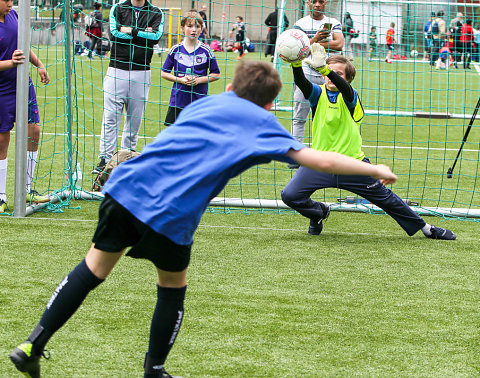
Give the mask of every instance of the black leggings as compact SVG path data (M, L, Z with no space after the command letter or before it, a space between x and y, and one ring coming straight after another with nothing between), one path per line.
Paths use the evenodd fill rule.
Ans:
M168 109L165 120L164 124L165 126L169 126L174 123L180 113L183 109L184 108L175 107L171 107L171 105Z

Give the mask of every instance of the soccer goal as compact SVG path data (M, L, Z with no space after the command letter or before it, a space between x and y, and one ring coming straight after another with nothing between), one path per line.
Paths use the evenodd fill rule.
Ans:
M350 13L359 36L351 40L353 59L357 72L353 85L360 95L366 116L362 124L363 150L373 163L385 163L392 167L400 178L392 188L420 214L473 219L480 218L479 161L479 130L474 121L467 140L462 144L463 138L480 95L478 53L471 54L471 69L463 69L463 60L458 69L437 69L424 59L424 25L431 13L443 10L446 24L460 12L475 24L479 21L477 4L454 4L450 2L402 1L332 1L327 2L325 14L343 23L346 11ZM88 58L86 27L82 19L60 18L61 11L73 14L72 2L48 3L43 0L31 17L31 49L45 61L52 83L43 87L35 70L31 66L30 73L36 88L42 131L37 164L33 183L36 191L50 196L50 203L39 205L31 204L26 211L60 211L75 199L94 200L102 198L101 193L92 191L95 176L90 173L97 163L103 112L103 82L109 63L108 54L96 51ZM161 79L160 75L167 49L182 40L179 21L183 13L193 8L200 9L205 4L209 37L205 42L217 47L215 53L221 72L221 79L210 85L209 94L221 93L231 79L239 56L234 31L237 15L245 21L246 35L253 45L242 59L270 61L271 57L266 55L268 27L263 22L271 12L278 8L279 32L285 28L284 15L291 25L309 13L307 3L297 0L230 1L210 1L156 0L154 4L164 10L164 32L150 67L152 80L145 112L142 117L137 147L139 151L165 128L164 121L170 98L171 83ZM280 192L295 173L285 164L273 162L253 168L233 179L212 203L211 211L289 211L281 200ZM273 63L281 75L284 86L273 110L286 129L290 131L293 115L293 82L290 67L274 56ZM358 211L376 214L380 209L345 192L330 189L316 192L315 198L331 204L333 210ZM395 23L396 44L392 63L386 63L386 34L391 23ZM376 46L372 53L369 36L372 26L376 26ZM308 145L311 139L311 119L307 119L304 142ZM13 175L9 172L7 190L12 199L15 184ZM447 178L447 172L455 160L461 144L462 149L451 178ZM112 4L104 2L104 27L108 31L108 11ZM90 14L93 3L84 2L81 14ZM21 161L21 155L13 158L14 148L10 148L11 160ZM445 35L445 44L451 36Z

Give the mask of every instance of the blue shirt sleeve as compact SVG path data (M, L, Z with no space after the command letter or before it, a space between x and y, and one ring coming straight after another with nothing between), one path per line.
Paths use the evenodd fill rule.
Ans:
M317 105L321 92L321 87L317 84L312 83L312 91L310 97L309 96L310 107L313 107Z
M265 159L265 163L271 160L276 160L289 163L294 163L296 162L285 154L291 149L299 151L307 146L299 142L281 125L273 114L270 114L258 127L255 150L256 155Z
M209 62L209 72L212 73L220 73L220 72L216 58L212 55Z
M174 58L175 52L173 47L168 54L162 67L162 71L170 73L172 70L174 66Z
M354 89L354 97L352 101L353 102L349 102L344 99L344 101L347 107L353 116L353 113L355 109L358 99L358 94L356 90Z

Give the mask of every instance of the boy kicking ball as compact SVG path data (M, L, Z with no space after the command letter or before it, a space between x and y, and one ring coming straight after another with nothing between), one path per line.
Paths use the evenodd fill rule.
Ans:
M157 136L155 141L146 147L141 155L122 164L115 170L103 189L105 197L99 209L99 222L93 237L93 242L86 256L63 280L55 290L40 320L26 341L13 350L9 357L19 371L30 377L40 377L40 358L48 341L74 313L88 294L104 281L124 253L132 257L150 260L157 267L157 302L152 317L149 342L144 365L144 377L170 377L164 367L167 356L175 341L183 319L186 279L194 233L210 200L222 190L229 180L252 166L276 160L291 163L295 161L313 170L349 175L368 175L387 184L396 182L396 177L387 166L368 164L340 154L312 150L295 140L269 111L282 86L279 75L269 63L246 61L238 65L232 82L225 93L200 99L184 109L175 123ZM232 117L232 108L237 110Z
M318 44L312 44L311 49L313 58L304 60L325 76L325 84L321 85L313 84L306 79L300 64L294 62L292 66L295 83L309 101L314 116L312 121L313 149L324 152L333 151L347 155L358 161L369 162L362 150L362 139L360 133L360 126L364 116L364 112L358 93L350 84L355 76L355 68L349 60L342 56L332 56L327 59L324 48ZM300 168L282 192L282 200L289 206L310 219L308 234L319 235L323 228L323 221L329 216L330 210L326 204L314 201L310 197L317 189L336 188L347 190L361 196L382 209L394 219L410 237L421 229L426 237L434 239L453 240L457 237L452 231L428 224L419 216L400 198L378 180L371 177L345 174L331 174L314 170L305 166Z

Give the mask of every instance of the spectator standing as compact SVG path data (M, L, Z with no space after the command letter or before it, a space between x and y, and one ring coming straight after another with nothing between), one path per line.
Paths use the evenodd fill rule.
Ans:
M431 29L431 24L432 22L435 18L435 12L431 12L431 16L427 21L424 26L424 53L423 60L426 61L430 60L430 55L432 46Z
M88 58L92 58L92 54L96 47L97 51L97 54L101 56L102 45L103 23L102 4L95 1L94 8L95 9L88 17L86 23L86 32L85 34L89 37L91 42L90 47L88 54Z
M471 56L473 52L473 44L474 34L472 24L472 20L468 19L466 23L462 25L460 41L462 46L463 58L463 69L470 69Z
M325 15L327 0L308 0L307 5L310 11L309 15L300 19L295 23L294 27L305 32L310 39L311 44L318 43L326 49L328 55L336 55L340 54L344 46L345 40L342 31L342 27L340 22L334 18ZM294 95L294 110L292 124L292 134L298 141L303 142L304 139L305 125L310 109L309 103L298 86L295 86ZM321 73L305 63L303 63L302 68L305 75L309 81L319 85L324 84L324 79ZM294 169L298 168L298 164L289 164L289 168Z
M458 68L458 62L461 60L463 51L463 47L461 41L461 34L462 24L459 20L455 26L455 27L449 29L449 31L451 39L451 50L455 68Z
M207 21L208 20L207 13L207 5L203 4L200 11L199 10L199 14L202 18L203 22L203 26L202 31L199 37L199 41L206 43L207 39L211 38L208 32Z
M478 62L480 61L480 55L479 57L480 51L480 30L478 29L472 29L474 30L474 51L472 59L473 61ZM478 25L477 25L477 28L480 26Z
M0 115L0 213L7 212L6 179L7 181L8 152L11 131L16 121L16 97L17 75L17 66L29 61L38 68L38 74L43 84L48 84L50 79L45 67L41 60L30 50L27 59L23 51L17 49L18 29L18 15L14 9L12 0L0 0L0 101L2 108ZM28 102L27 157L27 178L26 182L27 202L45 202L50 201L48 197L41 196L31 187L37 159L40 135L40 120L34 85L29 76ZM23 125L16 125L22 128Z
M115 152L123 110L126 110L121 146L122 149L135 150L140 127L148 96L151 79L150 65L153 52L153 47L159 40L163 33L163 14L161 10L146 0L126 0L111 7L109 24L112 37L112 44L110 56L110 62L104 82L104 107L99 152L99 164L93 169L92 174L97 174L102 172L107 162Z
M432 49L430 59L430 65L435 67L435 62L439 59L439 55L441 47L443 47L446 35L446 22L443 20L444 12L441 10L437 12L436 17L432 22L430 28L430 32L432 40Z
M386 35L387 55L385 61L388 63L392 63L392 54L395 48L394 45L396 41L395 40L395 23L392 22L390 25L390 29L388 29Z
M345 56L351 60L353 60L353 55L352 44L353 34L355 33L353 20L349 12L346 12L345 15L342 27L343 34L345 39Z
M206 96L208 92L208 83L219 79L220 71L216 59L210 47L197 39L203 29L203 20L195 11L190 11L181 20L181 30L184 36L184 40L180 44L173 46L169 52L162 68L161 77L174 83L172 89L169 106L165 120L165 127L173 124L182 110L188 105L194 101Z
M268 15L264 22L269 27L269 31L267 35L267 44L265 52L265 57L271 55L272 62L274 57L275 51L275 47L278 34L278 8ZM289 21L286 15L284 13L284 19L283 26L286 30L289 26Z
M236 32L235 39L239 55L236 59L242 59L244 56L246 46L245 45L245 40L246 30L244 20L242 16L237 16L236 18L236 22L233 27L232 32Z
M369 60L371 60L373 56L374 53L376 53L377 47L377 40L376 27L374 26L372 26L369 35Z
M456 18L455 18L450 21L449 28L455 28L459 22L462 26L464 23L464 18L463 13L459 12L456 14Z

